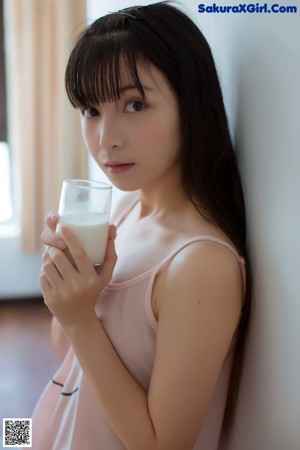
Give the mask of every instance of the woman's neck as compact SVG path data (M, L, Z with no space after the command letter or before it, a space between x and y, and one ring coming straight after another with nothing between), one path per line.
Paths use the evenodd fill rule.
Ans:
M140 210L139 218L144 218L151 215L163 216L169 213L173 213L183 209L191 203L184 191L182 184L177 180L166 180L158 186L160 187L154 188L153 187L146 189L139 190Z

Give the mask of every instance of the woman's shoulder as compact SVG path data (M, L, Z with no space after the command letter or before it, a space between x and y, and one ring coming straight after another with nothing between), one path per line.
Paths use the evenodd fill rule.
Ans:
M178 297L178 301L182 301L187 302L187 299L192 302L201 299L201 302L215 302L216 312L221 304L226 304L229 309L232 307L235 311L239 310L242 304L243 290L243 271L242 262L234 248L227 242L215 236L206 236L202 235L188 241L188 245L183 245L181 250L177 253L171 259L168 265L163 269L159 275L156 286L156 298L154 308L156 317L159 317L162 304L167 302L168 298Z

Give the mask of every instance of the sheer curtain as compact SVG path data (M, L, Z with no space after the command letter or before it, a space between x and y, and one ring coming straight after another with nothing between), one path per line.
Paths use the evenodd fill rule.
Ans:
M22 247L24 251L37 251L41 249L40 234L44 226L44 218L49 210L57 211L60 191L63 179L87 177L87 158L81 134L78 111L75 111L69 103L64 88L64 73L69 53L75 38L86 24L86 0L6 0L5 7L8 42L9 105L9 139L14 160L15 176L19 185L17 191L21 193L18 207L22 232Z

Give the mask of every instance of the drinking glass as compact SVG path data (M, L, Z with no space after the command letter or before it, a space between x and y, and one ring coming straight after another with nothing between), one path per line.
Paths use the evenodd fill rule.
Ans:
M63 181L58 213L60 217L56 231L58 234L62 225L67 225L74 232L92 263L94 267L103 264L107 241L111 204L112 186L103 182L72 179ZM65 252L73 264L75 263L68 250Z

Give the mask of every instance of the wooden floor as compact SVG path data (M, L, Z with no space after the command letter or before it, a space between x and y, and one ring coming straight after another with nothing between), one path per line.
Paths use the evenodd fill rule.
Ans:
M0 300L0 424L2 429L2 418L28 418L32 416L33 409L43 389L58 367L60 362L51 346L49 332L51 315L42 300L25 301L21 302L17 301L4 302Z

